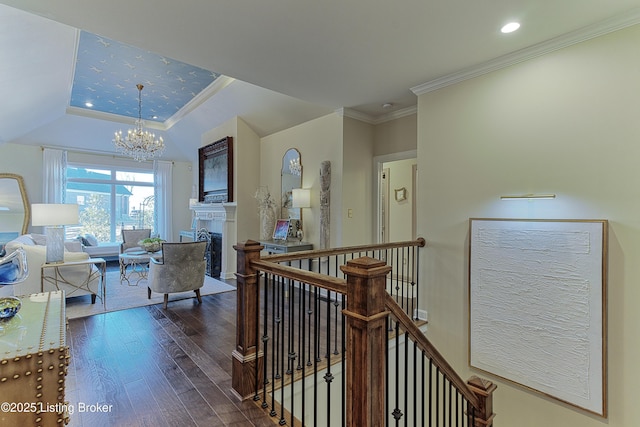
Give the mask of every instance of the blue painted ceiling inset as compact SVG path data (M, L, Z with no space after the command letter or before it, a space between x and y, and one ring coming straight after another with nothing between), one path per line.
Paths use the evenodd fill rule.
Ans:
M70 103L74 107L136 118L138 117L138 91L136 86L139 82L145 86L142 92L142 119L149 121L164 122L172 116L221 75L147 51L90 33L81 30L79 40L75 71ZM91 102L93 107L86 107L86 102Z

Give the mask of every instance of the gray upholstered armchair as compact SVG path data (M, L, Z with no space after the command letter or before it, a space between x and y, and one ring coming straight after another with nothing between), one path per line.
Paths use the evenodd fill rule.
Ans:
M206 265L204 257L207 242L200 242L174 243L162 243L162 260L151 259L149 264L148 281L148 296L150 300L152 291L164 294L164 309L167 308L169 293L183 292L193 290L200 304L202 302L199 288L203 287Z
M142 249L138 243L141 239L150 238L151 233L151 229L142 229L124 230L124 228L121 232L123 241L120 246L120 253L123 253L131 251L141 251Z

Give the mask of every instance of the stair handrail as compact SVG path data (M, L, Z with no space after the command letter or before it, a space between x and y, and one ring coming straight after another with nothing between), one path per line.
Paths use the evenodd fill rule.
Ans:
M310 271L303 270L274 262L269 260L265 257L263 259L252 261L251 265L255 267L259 270L265 273L271 273L289 279L303 282L314 286L343 294L346 294L347 290L346 280Z
M476 410L481 410L479 399L477 397L467 384L457 373L442 355L428 339L415 323L406 314L393 298L388 293L385 297L385 306L400 324L400 328L405 331L422 351L432 360L434 364Z
M275 262L280 262L307 259L311 253L315 259L330 256L363 252L414 246L417 247L426 247L426 240L421 237L414 240L363 245L348 246L336 248L324 249L316 249L287 253L262 256L260 260Z

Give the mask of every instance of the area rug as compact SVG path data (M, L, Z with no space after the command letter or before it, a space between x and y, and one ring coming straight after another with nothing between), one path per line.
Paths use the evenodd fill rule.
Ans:
M98 297L93 305L88 295L68 298L66 302L66 314L69 319L89 316L102 313L161 303L165 300L162 294L152 293L151 299L147 299L147 284L144 278L135 286L129 286L126 281L120 282L118 271L108 271L106 277L106 308ZM205 282L200 291L202 296L237 290L235 286L205 275ZM193 291L186 292L169 294L169 309L172 301L196 297Z

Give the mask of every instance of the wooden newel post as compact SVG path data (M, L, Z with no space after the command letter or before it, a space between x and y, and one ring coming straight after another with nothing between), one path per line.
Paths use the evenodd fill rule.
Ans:
M240 398L245 399L252 397L255 393L256 387L260 387L260 375L255 375L262 371L263 356L258 351L258 333L259 287L257 271L251 267L251 261L259 259L262 247L259 242L249 240L238 244L233 247L237 252L237 307L236 330L236 347L232 353L232 388ZM258 384L255 383L258 377Z
M475 418L475 427L491 427L493 424L493 420L495 416L493 412L493 393L497 387L496 385L489 381L473 375L467 382L468 386L478 398L480 405L480 413L476 413Z
M343 312L346 317L346 425L352 427L385 426L385 378L386 318L389 313L385 309L385 289L386 277L392 268L383 262L369 257L364 257L350 261L340 269L347 275L347 306Z

